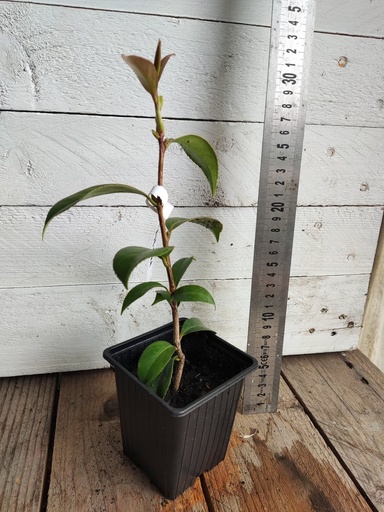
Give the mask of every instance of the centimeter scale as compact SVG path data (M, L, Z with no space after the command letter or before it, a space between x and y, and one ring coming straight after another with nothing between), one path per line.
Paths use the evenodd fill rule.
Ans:
M256 226L255 251L253 269L248 340L248 352L258 360L259 367L245 382L243 401L243 413L275 412L277 406L289 281L295 218L304 133L308 82L315 13L315 0L273 0L268 77Z

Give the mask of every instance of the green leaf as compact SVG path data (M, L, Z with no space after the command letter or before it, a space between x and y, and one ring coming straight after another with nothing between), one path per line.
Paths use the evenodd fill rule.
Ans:
M58 201L49 211L46 218L43 230L43 238L48 225L53 218L64 212L81 201L98 196L116 193L130 193L144 196L152 203L153 203L152 199L145 193L140 190L130 186L122 184L104 184L90 187L77 192Z
M174 363L176 359L175 355L167 364L164 369L158 377L147 385L152 389L153 389L160 398L164 399L167 393L171 383L173 372Z
M137 369L138 377L145 385L157 378L167 365L175 353L175 347L170 343L166 341L156 341L148 346L142 353L139 360Z
M158 290L156 294L155 300L153 301L152 306L156 304L165 300L169 302L171 302L172 298L171 294L166 290Z
M198 217L190 219L177 217L171 217L166 220L166 225L169 235L175 229L181 225L187 222L197 224L206 228L210 230L213 234L217 242L219 241L220 234L223 228L223 226L221 222L215 219L208 217Z
M125 309L152 289L156 287L160 287L165 288L165 286L160 283L156 282L145 282L134 287L129 291L125 298L122 306L121 313L123 313Z
M172 265L172 269L175 283L176 288L177 287L181 279L188 268L189 266L195 258L194 257L190 257L188 258L182 258L178 260Z
M194 332L207 331L216 332L211 329L203 325L203 323L197 318L190 318L186 320L185 320L182 326L180 334L180 338L186 335Z
M209 143L204 138L194 135L187 135L175 139L171 139L170 142L179 144L192 161L201 168L207 179L210 185L211 191L213 196L215 195L216 191L218 176L218 164L215 152Z
M113 261L113 268L117 276L127 289L129 278L134 268L140 263L146 259L156 257L163 259L171 253L174 247L163 247L152 249L148 249L143 247L131 246L119 250L116 254Z
M134 71L145 90L150 93L154 100L157 96L158 80L158 73L154 64L150 61L142 57L132 55L128 56L124 55L121 55L123 59L131 68Z
M172 301L180 303L181 302L202 302L212 304L216 304L211 294L204 288L200 286L196 285L186 285L177 289L172 295Z

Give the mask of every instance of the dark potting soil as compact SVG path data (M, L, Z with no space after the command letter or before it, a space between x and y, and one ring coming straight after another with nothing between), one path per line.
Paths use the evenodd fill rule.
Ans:
M225 382L238 373L243 369L241 365L225 354L221 353L207 341L208 336L204 333L200 333L187 338L185 343L181 344L186 357L186 362L180 387L176 394L171 388L164 400L174 407L179 408L183 407L198 399Z
M218 350L210 340L210 333L198 332L187 336L182 342L182 346L186 359L181 385L176 394L171 387L165 398L165 402L173 407L178 408L184 407L230 379L244 369L243 366L238 362L224 352ZM127 368L136 376L137 360Z

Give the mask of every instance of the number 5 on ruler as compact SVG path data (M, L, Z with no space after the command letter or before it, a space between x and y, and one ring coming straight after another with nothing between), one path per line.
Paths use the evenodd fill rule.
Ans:
M248 352L258 359L259 367L245 382L243 402L243 414L275 411L277 406L284 332L296 207L305 123L306 103L315 13L315 0L273 0L269 63L258 202L248 338Z

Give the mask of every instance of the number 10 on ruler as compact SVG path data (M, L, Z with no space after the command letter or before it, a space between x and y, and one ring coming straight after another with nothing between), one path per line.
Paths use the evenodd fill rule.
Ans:
M267 90L261 162L252 284L248 340L248 352L258 359L259 367L246 381L243 402L243 413L272 412L276 410L278 395L291 259L298 188L304 133L307 89L314 24L315 0L274 0L273 5Z

